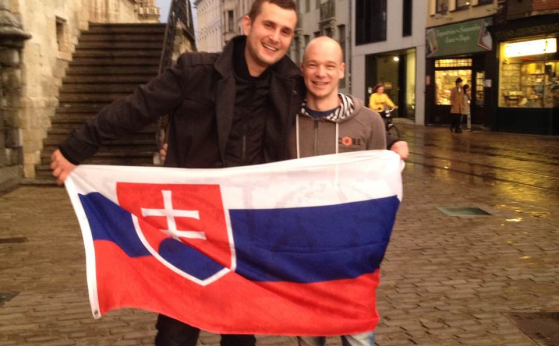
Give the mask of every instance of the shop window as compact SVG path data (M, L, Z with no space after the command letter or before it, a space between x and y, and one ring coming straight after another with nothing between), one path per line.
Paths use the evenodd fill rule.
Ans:
M467 67L471 67L472 65L472 59L439 59L435 61L435 67L438 68L448 68Z
M456 86L455 80L460 77L463 81L463 85L465 84L472 85L472 73L471 69L451 69L447 70L435 70L435 84L436 88L435 99L437 105L450 105L450 94L452 89Z
M559 81L558 77L559 69L559 61L556 54L556 38L546 39L545 38L518 42L510 42L502 43L500 49L499 102L499 107L522 108L553 108L559 106Z
M356 44L359 45L384 41L386 41L387 15L387 0L356 0L356 18L355 22L356 30Z
M476 72L476 77L475 82L476 88L475 101L475 105L480 107L484 106L484 90L485 72Z
M471 3L471 0L456 0L456 9L458 10L470 8L469 7Z
M444 13L448 12L448 1L450 0L435 0L436 2L436 13Z

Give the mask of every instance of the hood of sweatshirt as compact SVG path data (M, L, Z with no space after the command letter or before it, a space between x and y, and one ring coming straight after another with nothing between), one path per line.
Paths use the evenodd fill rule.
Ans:
M363 107L363 103L359 100L355 99L351 96L339 93L338 96L341 102L339 106L330 114L326 116L320 119L336 123L342 123L350 119ZM311 117L306 110L307 100L305 99L302 104L300 115L304 116Z

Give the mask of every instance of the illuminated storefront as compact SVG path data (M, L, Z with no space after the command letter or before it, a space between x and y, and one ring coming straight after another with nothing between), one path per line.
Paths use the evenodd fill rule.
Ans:
M498 56L498 86L495 90L498 102L495 107L495 116L493 128L498 131L555 135L559 134L559 55L557 51L557 42L559 38L559 16L555 15L520 20L493 28Z
M450 124L450 90L455 87L456 78L461 78L464 84L469 85L471 92L471 105L472 122L477 126L487 127L490 119L490 109L491 95L490 90L492 83L493 74L486 71L491 71L495 61L492 51L493 43L488 28L493 22L490 18L480 19L428 29L426 34L427 38L427 64L426 87L426 119L428 124Z

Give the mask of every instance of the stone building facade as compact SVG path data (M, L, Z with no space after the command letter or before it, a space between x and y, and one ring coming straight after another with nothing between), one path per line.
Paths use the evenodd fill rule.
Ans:
M0 28L9 33L21 31L21 40L28 39L21 49L11 49L4 38L0 43L0 61L2 72L2 115L0 119L0 191L2 184L19 177L33 178L35 174L34 167L40 160L42 142L50 125L50 119L54 114L58 101L58 90L67 67L70 61L81 31L88 29L89 23L153 23L159 21L160 11L153 0L0 0Z

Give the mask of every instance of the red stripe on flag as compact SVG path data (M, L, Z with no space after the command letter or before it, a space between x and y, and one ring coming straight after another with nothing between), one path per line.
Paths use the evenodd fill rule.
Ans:
M205 330L216 333L241 334L303 335L339 335L360 333L374 330L379 319L376 309L376 288L379 282L379 271L356 278L308 284L268 282L252 282L233 272L204 287L177 275L151 256L130 258L114 243L107 241L94 241L95 250L99 304L102 314L114 309L128 307L158 312Z

